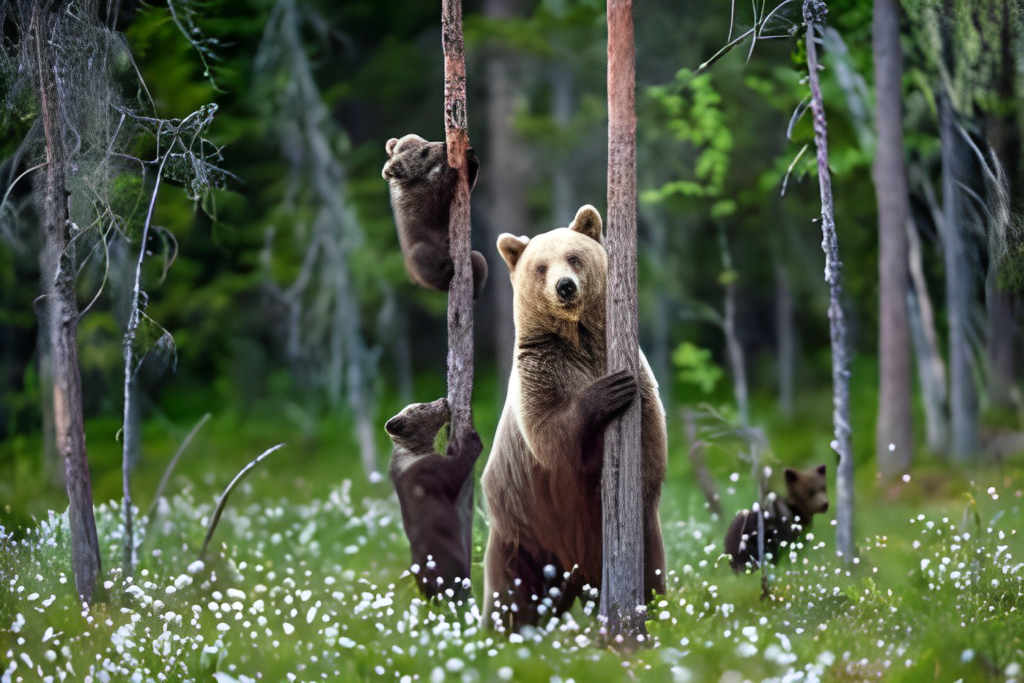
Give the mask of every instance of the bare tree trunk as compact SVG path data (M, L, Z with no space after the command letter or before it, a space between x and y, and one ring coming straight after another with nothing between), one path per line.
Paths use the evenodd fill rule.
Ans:
M943 90L939 97L939 109L943 188L943 239L946 271L947 311L949 330L949 346L951 441L950 453L954 460L964 462L972 460L977 452L979 407L974 374L975 366L970 341L971 317L976 294L975 270L972 266L973 257L965 232L968 219L960 186L962 182L958 165L964 162L963 144L957 131L954 111L948 93Z
M553 172L553 226L568 225L575 213L576 207L571 153L558 163ZM552 80L553 97L552 112L556 125L563 130L570 125L574 110L573 75L571 66L563 60L555 65Z
M42 227L44 235L42 283L52 350L54 425L57 449L64 464L69 503L72 567L77 592L83 600L91 602L101 563L96 529L84 431L80 374L77 349L78 310L75 295L75 252L73 244L69 244L68 195L66 188L67 149L61 125L55 76L56 63L51 35L54 18L40 1L33 6L32 29L40 95L40 116L42 120L46 147L45 181L42 190Z
M607 83L609 123L608 136L608 213L607 246L609 265L606 314L607 334L607 369L609 373L626 370L635 377L639 376L637 269L637 185L636 162L635 65L632 0L609 0L607 5L608 51ZM641 462L641 401L635 400L621 417L611 422L606 431L604 464L602 472L603 560L600 612L610 637L631 635L645 632L645 614L636 608L643 603L644 565Z
M448 454L457 456L472 450L475 433L471 405L473 385L473 277L470 256L470 192L466 159L469 143L466 101L466 75L461 0L442 0L442 32L445 79L445 127L449 165L459 173L459 181L451 207L449 228L450 248L454 266L454 274L449 287L448 316L448 402L451 412ZM471 549L474 477L468 477L460 493L458 501L465 547Z
M740 425L745 431L749 426L749 402L747 381L743 351L736 332L735 275L733 268L725 230L719 225L719 243L725 282L724 311L722 325L726 343Z
M872 34L876 88L876 109L878 140L873 172L879 215L879 402L876 426L876 452L878 472L888 478L910 472L913 452L912 434L910 334L906 293L908 281L908 251L906 227L909 216L909 196L904 157L902 107L902 59L899 28L899 6L897 0L875 0Z
M918 370L918 374L923 396L926 421L926 437L929 450L938 454L945 453L948 447L949 425L947 413L948 401L945 366L939 347L932 304L924 274L920 240L914 221L908 221L907 232L909 249L908 253L911 284L907 294L909 317Z
M853 520L854 500L849 398L849 366L846 328L841 300L842 296L841 264L834 215L830 172L828 162L827 127L818 74L819 69L815 33L827 10L824 2L817 0L804 0L803 16L807 25L806 42L811 100L820 191L822 207L821 224L823 237L822 246L825 256L825 277L830 289L830 303L828 311L832 357L834 439L831 445L839 457L836 479L836 510L836 552L847 561L853 560Z
M522 234L528 223L526 212L525 191L527 161L524 157L524 147L513 127L516 87L512 74L512 61L505 47L493 46L487 65L489 96L488 107L489 151L485 176L490 194L489 246L493 247L501 233ZM515 346L515 332L512 306L513 296L510 278L503 276L490 277L487 284L488 294L491 298L497 362L499 397L505 397ZM484 6L484 15L497 20L515 17L518 3L514 0L487 0Z
M1011 211L1020 208L1021 156L1021 135L1017 118L1019 111L1016 88L1016 64L1014 52L1014 20L1011 0L1003 0L1001 7L999 71L997 77L997 111L989 121L988 138L1006 175L1007 187L1011 188ZM1005 409L1014 408L1015 339L1017 335L1013 295L998 285L998 277L992 275L987 291L987 322L986 349L988 361L988 396L993 405Z
M776 331L779 403L779 411L785 419L791 420L793 416L794 381L795 367L795 327L791 285L788 272L780 256L776 253L775 260L775 315Z

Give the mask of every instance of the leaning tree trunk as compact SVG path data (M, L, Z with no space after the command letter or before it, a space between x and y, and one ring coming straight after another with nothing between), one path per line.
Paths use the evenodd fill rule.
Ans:
M486 179L490 195L489 243L492 247L502 233L522 234L528 222L526 213L525 190L527 163L524 146L513 127L514 107L516 86L512 73L513 65L507 47L495 45L491 50L487 66L489 96L488 101L489 152ZM513 296L511 281L509 277L491 277L487 284L487 295L491 300L490 316L493 323L497 361L499 398L505 396L511 369L515 343L515 332L512 308ZM516 15L516 2L512 0L488 0L484 5L484 14L493 19L509 19Z
M101 562L96 529L84 431L80 374L77 349L78 310L75 295L75 252L73 243L69 243L68 194L65 181L68 162L68 149L62 128L56 79L57 63L55 52L58 48L52 36L55 16L36 2L32 13L34 54L39 82L40 110L46 149L45 179L41 192L42 224L45 252L41 261L48 268L42 274L43 295L52 355L54 422L57 450L64 463L66 487L68 493L72 567L77 592L86 602L92 599Z
M636 377L639 373L639 353L637 311L637 186L636 163L635 66L632 0L609 0L607 5L608 51L607 83L609 124L608 135L608 213L607 246L609 264L606 315L608 373L626 370ZM645 631L645 614L636 608L643 604L643 584L644 566L641 463L641 401L635 400L621 417L611 422L606 431L604 462L602 473L603 561L600 612L610 636L628 636Z
M471 406L473 382L473 277L470 256L470 192L466 160L469 144L466 98L466 75L461 0L442 0L442 32L445 79L445 127L449 165L459 173L459 180L451 208L449 229L450 249L454 267L454 274L449 287L448 314L448 398L451 414L448 454L457 456L472 450L474 431ZM459 495L457 506L461 517L464 547L471 552L474 478L468 477Z
M828 8L819 0L804 0L803 16L807 25L806 45L819 182L822 207L821 224L823 238L822 247L825 254L825 277L830 289L830 303L828 311L832 355L834 448L839 458L836 479L836 552L848 562L853 559L853 470L850 423L849 392L849 366L846 328L841 300L842 294L841 267L834 216L830 170L828 163L827 128L818 74L819 69L815 36L819 21L823 21Z
M872 36L876 90L876 110L878 138L873 174L877 197L879 226L879 400L876 428L876 452L878 471L884 477L889 478L910 472L913 449L912 438L910 333L906 292L908 283L908 249L906 229L910 208L904 156L902 109L902 60L899 26L899 6L897 0L875 0Z

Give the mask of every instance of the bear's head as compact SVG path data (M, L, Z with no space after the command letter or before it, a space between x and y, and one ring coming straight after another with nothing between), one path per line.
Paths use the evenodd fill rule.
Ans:
M401 183L428 180L433 183L438 181L438 176L449 169L446 142L430 142L415 134L408 134L400 138L392 138L388 140L385 147L388 158L382 170L382 177L386 180ZM479 162L472 148L468 149L467 155L470 190L475 186L479 167Z
M586 205L579 209L573 222L568 228L559 228L532 238L501 234L496 245L509 268L514 292L514 312L517 330L531 332L559 331L566 323L573 324L581 322L603 329L608 261L606 252L602 244L602 219L594 207Z
M785 482L790 499L799 510L809 515L824 513L828 510L829 504L827 492L826 465L822 464L815 468L804 470L797 470L787 467L784 472Z
M442 398L429 403L418 403L409 405L386 423L385 429L395 445L417 453L432 451L435 439L439 431L450 419L450 411L446 399Z

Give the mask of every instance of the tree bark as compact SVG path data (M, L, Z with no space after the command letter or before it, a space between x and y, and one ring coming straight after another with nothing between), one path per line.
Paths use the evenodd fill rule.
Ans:
M939 118L942 164L943 208L943 237L946 277L947 313L949 329L950 408L951 434L950 454L957 462L967 462L973 459L977 451L979 407L974 375L975 367L970 341L971 316L977 291L974 257L965 232L969 222L960 186L964 182L959 166L964 160L963 143L958 132L953 107L948 93L943 89L939 96Z
M790 278L785 265L780 256L776 253L775 262L775 325L776 329L779 405L780 412L785 419L791 420L793 416L793 406L795 363L795 323Z
M908 268L908 249L906 227L909 216L909 197L904 156L902 106L902 59L899 28L899 6L897 0L875 0L872 33L876 88L877 148L873 171L878 207L879 231L879 402L876 426L876 452L878 471L884 477L889 478L910 472L913 452L912 434L910 333L907 302Z
M733 268L726 235L724 229L719 224L719 240L723 271L726 279L724 284L725 292L722 325L728 355L740 425L745 431L749 426L749 407L748 388L743 349L736 332L735 274Z
M459 173L459 181L451 207L449 228L450 248L454 266L454 274L449 287L448 314L448 361L447 365L448 403L451 411L450 432L448 450L449 455L461 454L472 448L474 431L471 405L473 385L473 278L470 255L470 192L466 159L469 143L466 101L466 75L461 0L442 0L442 33L445 79L445 128L449 165ZM457 501L465 547L471 550L474 477L468 477Z
M54 17L46 3L38 2L33 7L32 30L40 96L40 109L46 148L46 164L42 192L42 228L44 233L42 286L52 353L54 422L57 450L64 463L69 505L72 567L77 593L85 601L91 602L101 562L96 529L84 431L80 375L77 347L78 310L75 295L75 252L73 243L69 244L70 231L66 170L68 163L68 152L61 125L55 76L56 63L53 31Z
M828 162L827 127L818 74L819 70L814 32L827 11L825 3L818 0L804 0L803 16L807 25L806 44L818 173L822 207L821 224L823 238L822 245L825 256L825 278L830 288L830 303L828 311L832 357L834 439L831 445L839 457L836 478L836 552L848 562L853 560L853 520L854 500L849 398L849 366L845 320L841 302L842 294L841 264L834 215L830 172Z
M908 221L907 228L911 285L907 293L909 317L925 411L927 446L933 453L940 454L947 452L949 438L948 401L946 370L939 347L932 304L924 274L920 240L914 221Z
M637 377L639 373L637 270L637 212L635 66L632 0L609 0L607 6L608 44L608 210L607 247L609 262L606 315L607 335L607 369L609 373L625 370ZM645 631L645 613L636 609L643 604L643 536L641 461L641 403L636 399L621 417L610 423L605 436L605 458L602 472L603 560L600 612L610 637L629 637Z
M494 45L489 56L487 66L489 95L488 106L489 151L485 175L490 199L489 246L493 247L501 233L522 234L529 221L526 214L525 190L527 161L524 157L525 147L513 128L516 86L512 73L512 62L506 48ZM487 283L488 295L491 299L497 363L499 397L503 398L507 390L515 344L515 331L512 307L513 295L510 277L493 273ZM487 0L484 6L484 15L494 19L507 19L516 15L516 0Z
M1017 117L1020 108L1017 102L1016 69L1014 50L1014 20L1011 0L1002 0L999 45L1000 54L996 85L996 110L989 120L988 138L1004 171L1010 193L1011 211L1018 213L1020 208L1021 156L1021 134ZM986 350L988 361L987 393L992 405L1007 410L1012 409L1015 403L1013 390L1014 386L1016 327L1013 295L1000 286L994 272L987 288L987 321Z

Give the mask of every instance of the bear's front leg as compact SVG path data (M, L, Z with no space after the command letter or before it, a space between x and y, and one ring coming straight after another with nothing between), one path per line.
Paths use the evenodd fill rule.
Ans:
M599 378L586 387L579 399L579 404L583 419L583 428L580 436L581 450L581 464L586 471L599 470L603 460L604 433L609 423L626 411L637 395L638 385L635 377L625 369Z

